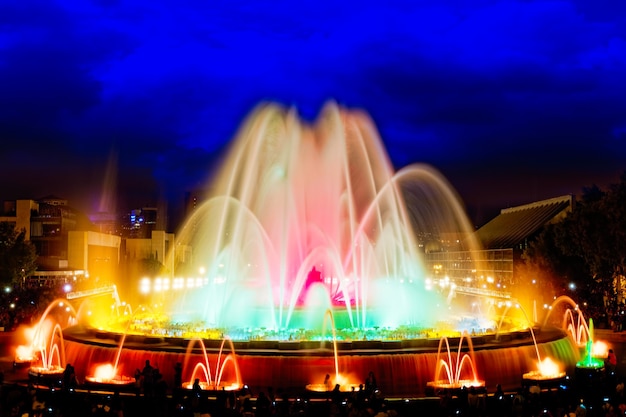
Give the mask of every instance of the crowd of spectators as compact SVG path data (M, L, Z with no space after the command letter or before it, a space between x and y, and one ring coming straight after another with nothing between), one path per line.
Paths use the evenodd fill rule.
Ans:
M492 391L481 389L442 390L437 396L418 399L385 399L378 387L368 387L368 379L356 390L344 392L335 388L325 393L288 392L270 387L253 393L247 386L238 391L203 391L199 385L191 389L178 388L152 391L141 390L124 392L100 390L77 389L72 385L50 388L36 387L32 385L4 384L0 392L0 415L13 417L34 416L101 416L130 417L134 416L179 417L310 417L396 417L420 415L438 417L613 417L626 415L626 401L623 381L614 374L597 374L589 379L582 378L570 385L562 383L547 386L529 385L507 393L498 386Z
M2 288L0 295L0 327L4 331L14 331L21 325L32 325L39 318L50 303L56 299L65 296L61 288L56 286L52 287L45 286L37 287L27 287L16 286Z

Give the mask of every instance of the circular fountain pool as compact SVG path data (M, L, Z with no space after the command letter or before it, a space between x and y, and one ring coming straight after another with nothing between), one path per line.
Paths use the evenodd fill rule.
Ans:
M288 389L305 389L307 385L323 382L325 374L334 375L336 365L348 383L361 384L370 371L374 373L385 396L424 395L435 374L439 339L425 339L397 341L358 341L338 343L336 358L332 346L308 341L261 341L233 342L234 356L242 381L256 391L270 387ZM488 388L500 384L504 387L519 387L521 375L534 368L536 359L533 340L528 331L520 331L500 335L496 341L493 335L473 337L475 367ZM188 352L189 340L180 338L158 338L146 336L128 336L121 350L120 367L129 373L142 366L146 359L159 368L166 381L173 381L175 363L184 363L188 354L188 363L203 362L206 353L212 374L222 365L219 360L221 340L204 340L206 352L196 347ZM67 359L83 376L90 371L93 363L110 362L117 354L121 335L75 325L64 331ZM564 331L556 329L536 330L537 346L543 355L551 357L572 371L579 355L578 349ZM222 381L232 381L236 379L234 361L222 368ZM451 346L457 346L458 340L450 337ZM183 375L183 381L190 379L190 374ZM222 348L222 359L227 354Z

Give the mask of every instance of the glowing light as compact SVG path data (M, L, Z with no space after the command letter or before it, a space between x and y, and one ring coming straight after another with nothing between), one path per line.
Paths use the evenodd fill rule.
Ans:
M542 375L547 376L557 376L560 372L559 365L555 362L549 357L546 357L542 362L538 364L538 368Z
M140 281L140 291L142 294L146 294L150 293L151 289L151 283L149 278L142 278Z
M18 362L23 361L31 361L35 358L35 354L34 349L32 345L24 346L25 345L21 345L16 348L16 359Z
M112 380L115 376L115 370L112 364L104 364L96 366L94 373L95 378L96 378L100 380Z
M606 342L602 341L595 341L592 346L592 355L595 357L600 358L604 358L608 357L608 352L609 348Z
M561 371L560 366L550 358L546 357L545 359L537 364L537 370L526 373L523 376L524 379L537 381L546 380L556 379L564 377L567 374L563 371Z

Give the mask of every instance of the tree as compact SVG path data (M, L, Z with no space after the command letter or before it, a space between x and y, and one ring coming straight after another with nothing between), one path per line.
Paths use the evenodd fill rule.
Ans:
M626 172L622 175L620 183L611 185L605 192L596 186L584 189L582 198L562 222L547 226L524 254L524 258L527 264L540 266L561 279L563 283L569 281L576 285L578 294L591 304L604 307L615 313L619 304L624 302L624 286L626 266L626 186Z
M13 224L9 222L0 222L0 282L3 286L8 285L17 286L21 284L24 278L29 276L37 269L37 255L35 247L30 241L26 240L26 233L23 229L20 231L16 230Z
M158 261L154 255L150 255L150 257L138 260L139 265L139 269L141 276L146 276L154 277L162 275L165 271L165 267L162 263Z

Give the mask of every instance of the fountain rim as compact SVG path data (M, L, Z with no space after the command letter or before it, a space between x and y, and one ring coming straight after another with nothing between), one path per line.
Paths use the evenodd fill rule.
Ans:
M227 347L222 348L222 339L202 339L207 353L219 353L220 349L227 349L229 353L261 356L270 354L286 356L333 356L333 342L263 340L233 341L234 353ZM367 340L337 341L337 350L342 355L365 355L423 353L437 353L441 337L398 340ZM184 353L194 339L174 337L126 334L123 349L134 350L160 351L175 353ZM98 329L80 324L63 329L63 336L66 342L74 342L103 347L118 348L123 335L116 332ZM530 345L534 343L529 328L512 332L486 335L471 336L474 351ZM563 329L556 327L534 328L537 343L552 342L568 336ZM461 336L447 337L451 344L458 343ZM201 353L201 346L195 346L191 353ZM469 351L469 347L463 347L462 352Z

